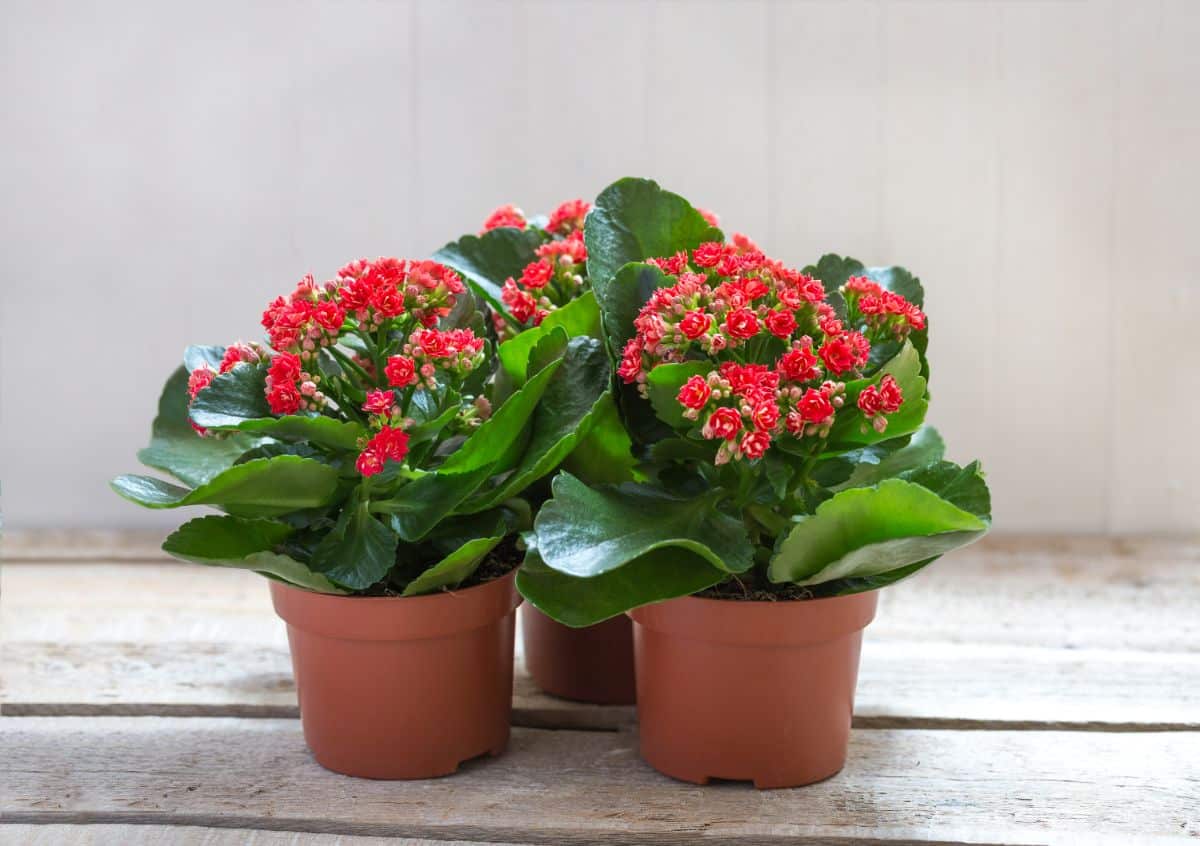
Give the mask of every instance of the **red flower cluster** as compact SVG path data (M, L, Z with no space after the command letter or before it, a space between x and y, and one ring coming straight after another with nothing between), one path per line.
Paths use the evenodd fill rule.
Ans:
M439 369L461 377L473 369L481 362L484 343L483 339L478 338L471 329L459 329L444 331L433 329L422 329L412 333L404 347L404 352L411 357L424 383L431 388L436 386L435 371ZM405 375L398 368L407 365L396 364L397 375ZM390 360L388 368L394 368ZM393 375L389 373L389 381Z
M496 208L483 223L483 227L479 234L481 235L493 229L505 227L511 227L523 230L528 224L522 211L514 205L508 204Z
M620 378L647 396L647 373L661 364L709 359L713 364L708 374L689 377L677 394L685 418L700 423L700 435L720 442L715 462L762 457L777 437L826 437L845 400L846 384L833 378L857 378L869 360L872 338L896 337L895 327L863 319L867 334L845 326L827 301L823 283L763 255L749 238L737 234L731 244L708 242L691 251L648 261L675 278L674 284L655 290L634 321L636 335L626 345L618 371ZM899 385L889 376L859 393L858 407L879 431L887 425L885 416L898 410L903 400ZM915 319L920 310L890 291L862 292L858 302L872 295L906 320Z
M926 317L921 309L900 295L883 289L867 277L851 277L846 283L843 289L849 311L859 314L868 327L877 332L889 332L897 339L905 338L912 330L923 330L926 326Z
M319 288L310 273L304 277L288 297L277 297L262 314L262 325L267 331L271 346L278 351L296 352L308 359L318 347L329 345L336 340L345 319L345 309L336 296L336 290L331 282Z
M381 258L374 261L360 260L348 264L339 271L332 290L345 311L354 314L361 326L374 327L407 313L420 324L427 327L435 325L439 318L449 313L459 295L466 289L457 273L448 267L433 261L408 261L392 258Z
M537 259L526 266L518 279L508 278L502 286L501 299L518 326L510 326L500 317L496 316L496 328L503 340L524 329L538 325L548 314L581 294L583 290L587 253L583 238L584 221L591 205L580 199L566 201L552 212L544 231L552 239L536 248Z
M356 460L356 468L362 476L371 476L382 472L387 461L402 462L408 452L408 435L400 428L384 424L368 442Z
M273 414L294 414L302 410L317 411L324 407L325 397L316 384L320 381L320 376L313 375L305 371L302 359L297 354L282 352L271 359L266 378L266 398Z

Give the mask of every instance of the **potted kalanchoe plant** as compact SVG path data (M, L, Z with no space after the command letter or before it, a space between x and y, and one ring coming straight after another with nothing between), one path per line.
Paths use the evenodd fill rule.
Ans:
M321 764L339 772L375 778L415 778L447 774L471 756L500 753L507 741L511 704L516 562L515 533L530 523L525 489L553 470L590 428L590 407L607 394L610 369L599 342L552 330L521 351L508 353L510 373L501 371L489 321L455 271L441 263L384 258L351 262L323 285L306 276L290 295L276 299L262 316L269 343L188 348L184 365L168 380L143 463L174 475L185 487L147 476L121 476L112 482L117 493L147 508L213 505L226 513L192 519L167 538L162 548L181 560L253 570L268 576L275 609L287 623L306 741Z
M434 257L461 272L478 294L491 303L497 336L510 342L502 348L506 354L535 344L544 334L557 328L574 336L601 337L599 308L587 280L584 226L591 205L580 198L561 203L547 216L528 216L513 204L494 209L477 235L466 235L442 248ZM631 621L621 614L588 627L566 627L527 604L520 609L524 662L531 677L542 690L560 697L602 704L633 704L635 693ZM566 463L576 476L590 482L617 482L634 480L630 444L616 416L611 398L606 396L594 412L599 424Z
M920 281L901 268L866 268L854 260L831 255L799 271L767 257L744 235L729 241L684 200L645 180L622 180L600 194L587 226L588 274L602 311L605 340L617 367L620 414L643 459L644 483L590 487L564 471L537 517L517 587L540 610L569 626L589 625L629 610L634 621L641 755L657 769L684 780L747 779L762 787L798 785L829 777L845 764L862 629L873 619L878 589L915 572L942 554L981 537L991 524L988 492L977 463L962 467L943 460L941 438L922 425L928 406L927 324Z

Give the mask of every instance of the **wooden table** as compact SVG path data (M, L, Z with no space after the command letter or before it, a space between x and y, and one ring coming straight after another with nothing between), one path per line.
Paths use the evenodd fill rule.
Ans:
M661 776L637 759L634 709L571 704L542 695L529 682L518 656L512 744L506 757L471 762L453 777L425 782L374 782L335 775L314 764L301 737L283 625L271 611L265 584L255 575L166 562L152 537L106 533L46 533L8 537L1 580L0 843L373 844L377 843L620 844L1113 843L1197 842L1200 837L1200 543L1147 539L996 537L956 554L882 595L878 620L867 630L849 762L842 774L811 788L759 792L740 782L694 787Z

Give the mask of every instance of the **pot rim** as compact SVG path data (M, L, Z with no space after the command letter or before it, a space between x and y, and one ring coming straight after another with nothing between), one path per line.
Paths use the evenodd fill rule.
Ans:
M364 597L324 594L274 580L269 582L274 610L289 626L316 636L351 641L410 641L451 637L491 624L513 613L522 600L515 588L516 568L502 576L469 588L411 597Z
M861 631L874 619L879 593L878 589L845 596L775 602L758 600L726 600L688 595L642 606L627 612L637 625L676 637L730 646L765 647L809 646L827 642Z

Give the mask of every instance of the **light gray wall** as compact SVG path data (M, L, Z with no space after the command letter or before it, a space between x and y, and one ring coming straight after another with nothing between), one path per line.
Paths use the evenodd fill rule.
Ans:
M3 5L4 224L0 254L0 474L7 525L168 525L177 517L137 511L106 490L107 478L135 468L162 381L186 344L257 337L261 307L311 269L319 276L360 255L423 255L477 224L491 207L511 200L533 212L575 195L589 197L618 175L646 175L720 213L727 229L752 233L771 253L800 264L828 250L910 267L925 279L933 328L934 412L957 458L983 457L995 494L997 527L1014 530L1189 531L1200 526L1200 452L1194 439L1200 412L1193 334L1200 295L1196 199L1200 194L1200 2L1167 2L766 2L354 2L56 3L8 1Z

